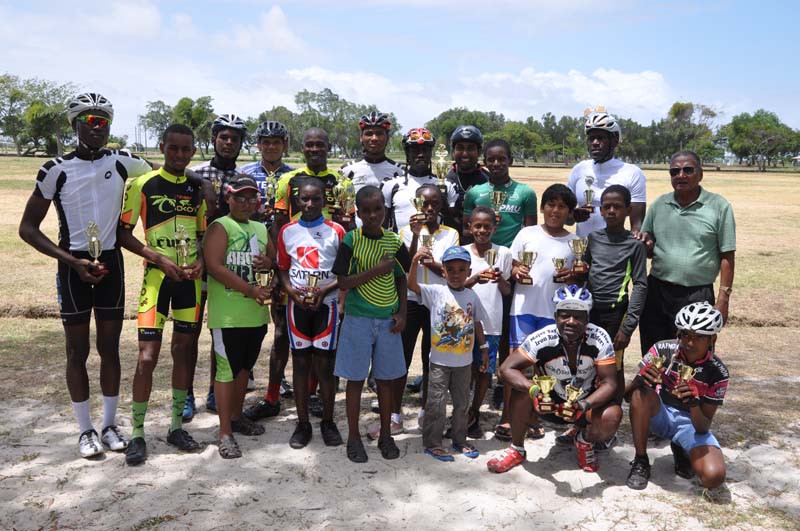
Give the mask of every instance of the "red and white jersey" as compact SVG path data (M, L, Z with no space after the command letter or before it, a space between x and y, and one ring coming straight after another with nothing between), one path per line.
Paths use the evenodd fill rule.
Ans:
M316 272L319 276L318 288L325 288L335 281L337 277L330 271L333 267L340 243L346 232L342 226L321 216L318 220L309 222L301 219L287 224L280 230L277 246L277 265L280 270L288 271L292 287L303 290L308 286L308 275ZM326 296L325 300L336 297L337 289Z

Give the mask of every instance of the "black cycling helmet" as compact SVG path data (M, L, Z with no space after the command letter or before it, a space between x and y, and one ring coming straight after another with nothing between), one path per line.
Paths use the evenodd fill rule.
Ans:
M244 139L247 134L247 130L245 122L239 117L233 114L221 114L213 121L211 129L212 135L216 135L223 129L227 128L235 130L239 132Z
M289 132L285 125L277 121L268 120L261 123L255 131L254 135L257 140L267 137L278 137L284 139L288 137Z
M460 125L455 129L450 138L451 149L458 142L468 142L476 144L480 150L482 146L483 142L483 137L480 131L477 127L470 125Z
M386 114L378 111L373 111L361 117L358 125L360 130L363 130L368 127L383 127L388 131L391 127L391 122Z

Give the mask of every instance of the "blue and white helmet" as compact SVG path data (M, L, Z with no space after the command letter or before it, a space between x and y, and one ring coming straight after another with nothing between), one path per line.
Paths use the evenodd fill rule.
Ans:
M87 111L100 111L105 114L113 121L114 113L113 107L110 101L102 95L98 93L83 93L76 96L67 103L67 117L71 125L78 116Z
M675 326L680 331L689 331L701 335L714 335L720 332L724 325L722 314L707 301L703 301L689 304L681 309L675 317Z
M589 313L592 307L592 296L588 289L575 285L561 287L557 289L553 297L553 301L555 304L555 312L562 310L584 311Z

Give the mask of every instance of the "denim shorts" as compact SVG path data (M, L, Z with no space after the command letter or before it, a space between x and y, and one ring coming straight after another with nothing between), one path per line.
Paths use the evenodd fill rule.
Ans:
M367 380L371 364L374 378L378 380L394 380L407 374L401 334L390 332L395 323L391 317L383 319L353 316L345 314L340 331L334 374L349 381Z
M496 364L501 336L497 335L485 335L485 340L489 345L489 365L486 374L494 374L496 371ZM476 343L473 349L473 365L480 366L482 362L482 355L480 346Z
M710 431L704 434L697 434L691 421L690 414L672 407L664 405L662 401L659 412L651 419L650 427L650 431L662 438L666 439L670 439L675 443L679 445L687 452L698 446L711 446L720 448L718 441Z
M554 318L540 317L530 314L523 314L519 315L510 315L510 348L519 348L529 335L547 326L555 323Z

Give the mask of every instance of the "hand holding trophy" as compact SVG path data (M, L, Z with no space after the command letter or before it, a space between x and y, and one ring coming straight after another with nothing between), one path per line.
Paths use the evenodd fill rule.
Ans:
M555 387L556 381L554 377L545 375L541 375L536 377L535 378L535 384L539 386L542 398L539 402L539 412L544 413L554 413L556 406L551 397L551 393Z
M184 269L189 269L190 267L188 263L189 249L189 237L184 225L178 224L175 230L175 241L176 253L179 262L178 265Z
M580 416L579 412L580 410L576 407L575 403L583 393L583 389L581 387L568 384L565 389L567 400L562 404L560 417L570 422Z
M414 206L416 210L415 214L412 215L410 219L410 223L423 223L427 220L427 216L424 211L424 204L425 200L424 197L418 196L411 199L411 202Z
M676 368L678 375L678 379L675 386L672 390L672 394L677 397L681 397L681 393L678 389L681 383L685 383L689 384L690 380L692 380L696 372L695 368L687 364L682 363L678 363Z
M594 192L591 186L594 184L595 180L594 176L587 176L584 178L586 189L584 192L585 202L581 207L591 213L593 213L595 209L594 204L593 206Z
M582 259L587 247L589 241L585 238L576 238L569 241L569 246L575 258L572 268L572 272L573 276L585 276L588 272L588 266Z
M257 285L261 288L270 288L274 277L274 269L268 269L266 270L261 270L256 272L256 277ZM259 301L260 304L265 305L270 305L270 299L265 299L267 300Z
M490 269L481 273L481 276L485 278L489 282L497 282L498 276L498 272L494 269L497 262L498 256L497 251L493 249L487 249L484 254L484 258L486 262Z
M554 258L552 259L555 271L553 277L553 282L558 283L562 283L566 282L562 278L566 263L566 258Z
M307 277L307 284L305 293L303 297L303 302L308 305L314 304L319 289L318 286L320 277L318 273L309 273Z
M519 279L519 283L523 285L532 285L533 281L529 274L530 269L535 262L538 255L538 253L533 251L520 251L518 256L520 264L528 268L528 273L523 276Z
M109 272L106 268L104 263L99 262L99 258L103 252L102 243L99 238L100 236L100 232L97 225L94 221L90 221L85 229L85 233L88 239L88 253L93 260L91 266L95 275L104 275Z

